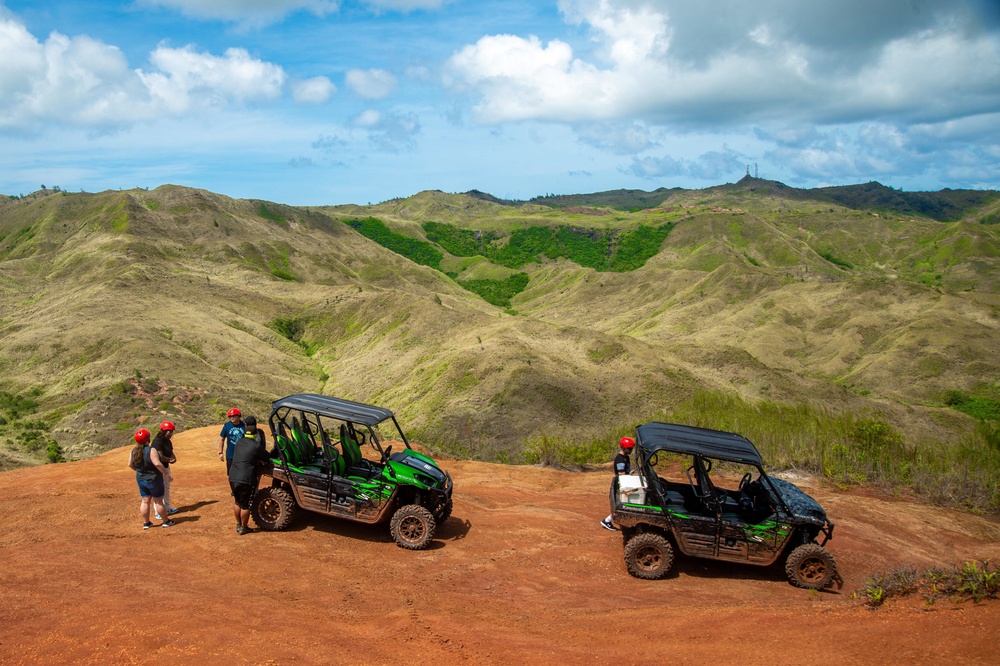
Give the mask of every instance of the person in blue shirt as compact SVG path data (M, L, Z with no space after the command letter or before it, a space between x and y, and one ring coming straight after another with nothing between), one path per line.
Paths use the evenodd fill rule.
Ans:
M219 452L220 460L224 458L226 462L227 476L231 467L234 453L235 444L243 437L246 432L246 426L242 419L240 410L237 408L232 408L228 412L229 421L224 424L220 433L219 448Z

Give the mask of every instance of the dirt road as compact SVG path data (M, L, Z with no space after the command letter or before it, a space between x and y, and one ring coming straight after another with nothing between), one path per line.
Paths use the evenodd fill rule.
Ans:
M922 568L1000 557L1000 523L957 512L903 502L833 492L805 479L797 481L824 505L837 528L829 546L846 581L843 590L819 593L792 588L778 570L705 563L681 557L665 581L640 581L625 573L620 536L597 525L607 511L608 472L580 473L445 460L456 486L454 513L427 551L409 552L394 545L385 526L362 526L311 515L301 516L288 532L236 535L225 471L216 454L217 429L207 428L177 433L174 502L181 510L174 528L142 531L133 473L125 467L127 447L90 460L0 473L0 654L1 663L318 664L759 664L997 663L1000 656L1000 602L924 605L917 600L868 611L849 597L870 575L907 562Z

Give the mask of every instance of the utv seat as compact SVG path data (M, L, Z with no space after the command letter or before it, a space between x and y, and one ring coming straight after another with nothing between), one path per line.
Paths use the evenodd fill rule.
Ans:
M369 481L377 472L370 461L364 459L361 453L360 447L350 435L349 431L346 424L341 424L340 433L340 437L346 468L346 475L352 477L359 477Z
M683 493L668 486L667 482L657 476L657 488L665 504L672 507L682 507L686 504L687 499Z

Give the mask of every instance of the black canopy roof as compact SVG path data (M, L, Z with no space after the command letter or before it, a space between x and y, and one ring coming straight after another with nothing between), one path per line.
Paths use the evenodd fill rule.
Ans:
M637 445L648 453L663 451L695 455L695 454L762 467L763 463L759 452L749 440L737 434L685 425L651 422L637 427Z
M393 412L388 409L318 394L296 394L281 399L272 403L272 414L279 409L284 408L294 409L351 422L358 423L371 427L393 417Z

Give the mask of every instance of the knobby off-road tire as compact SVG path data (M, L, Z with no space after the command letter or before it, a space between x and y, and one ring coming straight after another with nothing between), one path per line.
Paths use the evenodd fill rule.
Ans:
M640 579L653 580L662 578L668 573L672 566L674 558L673 548L668 540L662 535L651 532L646 532L637 535L628 540L624 549L624 559L630 574Z
M827 549L814 543L809 543L797 547L788 555L785 565L785 572L791 584L799 588L818 590L828 587L833 581L836 575L836 564L833 556Z
M290 525L296 514L297 508L294 499L290 493L281 487L266 487L259 490L255 496L251 511L254 520L260 529L267 531L280 531L285 529Z
M399 547L412 550L418 550L425 549L430 543L433 538L436 528L436 522L432 513L424 507L416 504L410 504L402 507L394 513L390 522L390 531L393 538Z

